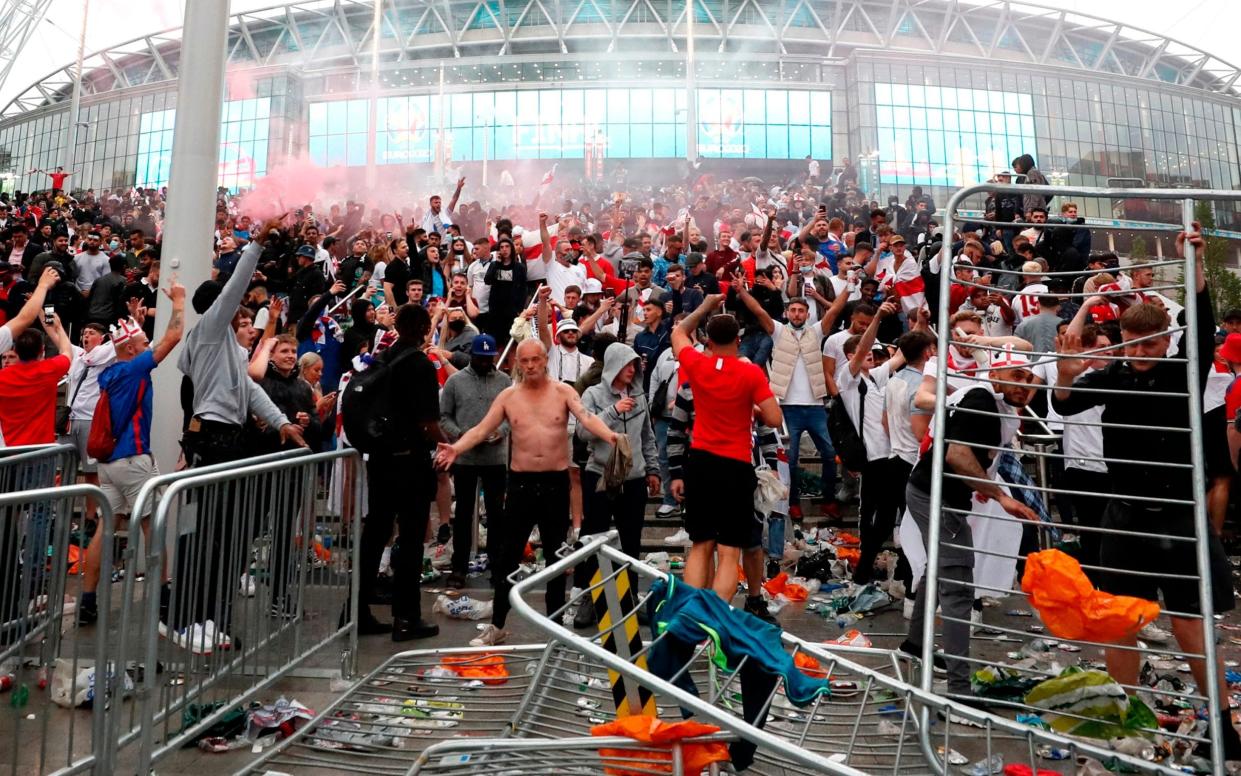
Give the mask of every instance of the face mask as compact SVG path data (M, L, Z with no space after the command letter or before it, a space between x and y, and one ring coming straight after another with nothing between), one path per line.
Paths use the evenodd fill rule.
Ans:
M458 319L449 321L447 328L455 334L459 334L464 331L466 323L464 320Z
M110 240L109 245L110 249L115 250L119 248L119 241L115 240Z
M799 267L799 271L804 275L812 274L814 270L814 265L803 265Z

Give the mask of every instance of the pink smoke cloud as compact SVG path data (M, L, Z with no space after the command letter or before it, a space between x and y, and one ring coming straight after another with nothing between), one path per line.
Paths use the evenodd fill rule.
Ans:
M269 170L267 175L257 180L253 188L241 196L238 205L240 212L255 221L261 221L281 215L322 197L327 198L339 195L345 180L342 169L318 167L306 158L293 158L285 161Z

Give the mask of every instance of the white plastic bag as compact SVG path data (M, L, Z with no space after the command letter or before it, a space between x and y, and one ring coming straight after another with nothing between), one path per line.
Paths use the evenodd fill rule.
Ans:
M93 665L78 660L76 675L74 671L74 661L61 658L55 661L53 669L51 696L53 702L65 708L74 708L93 703L95 696L96 671ZM120 688L121 696L131 693L135 687L128 673L123 673Z
M473 599L466 594L452 599L446 595L439 595L433 607L433 612L442 613L452 618L478 620L491 617L493 608L493 602Z

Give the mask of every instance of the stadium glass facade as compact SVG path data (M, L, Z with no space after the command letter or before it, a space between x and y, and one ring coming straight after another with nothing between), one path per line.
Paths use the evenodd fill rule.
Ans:
M1008 3L990 2L962 16L955 5L901 4L902 14L881 14L891 4L869 0L698 1L694 4L697 53L690 76L684 3L569 3L559 19L549 19L539 3L447 2L448 13L430 14L419 2L396 0L382 34L378 85L357 52L369 52L370 4L343 0L335 17L312 1L235 19L221 135L220 183L233 190L247 187L286 157L307 157L317 165L406 167L417 177L439 159L459 165L532 159L558 160L569 167L590 156L607 160L728 159L742 175L801 170L808 155L826 166L854 159L870 192L881 199L919 185L941 200L951 189L985 180L1021 153L1030 153L1051 182L1105 186L1120 180L1149 186L1240 187L1241 104L1236 73L1209 57L1172 56L1175 46L1128 40L1122 25L1089 32L1055 17L1017 22ZM172 49L111 53L117 67L88 70L77 150L68 154L68 90L50 78L6 107L0 120L0 183L7 191L47 185L36 169L62 164L80 171L73 184L98 188L166 185L176 102ZM837 31L820 22L832 14L844 19ZM1225 211L1220 225L1238 226L1235 212Z

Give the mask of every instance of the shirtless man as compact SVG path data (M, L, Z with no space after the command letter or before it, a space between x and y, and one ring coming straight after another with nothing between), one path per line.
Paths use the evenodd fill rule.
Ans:
M501 541L489 545L498 549L498 558L492 567L495 595L492 621L470 645L489 646L502 644L509 634L503 629L510 608L508 575L518 567L534 525L538 525L545 556L549 558L566 541L569 522L569 450L565 443L569 414L573 415L586 430L613 445L619 436L596 417L585 410L577 393L569 384L549 379L547 351L541 342L530 338L517 345L518 382L500 393L483 419L452 444L439 443L436 459L438 468L447 469L458 456L488 438L507 420L512 438L505 512L507 525L491 527ZM550 614L565 606L566 585L564 575L547 582L546 611Z

